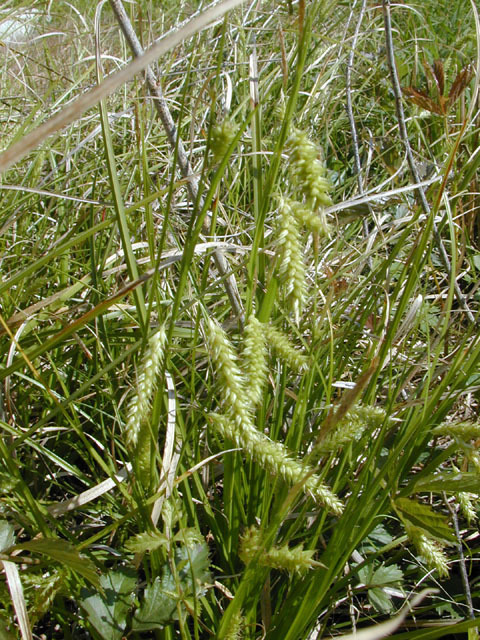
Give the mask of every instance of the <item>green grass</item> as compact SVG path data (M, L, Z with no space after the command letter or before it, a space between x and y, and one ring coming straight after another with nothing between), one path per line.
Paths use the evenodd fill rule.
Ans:
M389 632L394 638L478 638L479 605L477 516L480 474L478 287L480 248L478 221L478 78L461 70L478 65L476 15L465 0L396 3L390 10L398 80L417 100L403 98L404 120L397 112L387 55L382 5L368 2L360 25L361 3L309 1L246 4L169 50L152 66L179 137L168 136L140 75L131 78L3 172L0 183L1 303L0 508L0 636L7 638L252 638L287 639L335 637L368 627L376 638L412 595L435 588ZM37 38L28 44L2 41L1 149L8 149L112 72L124 67L131 54L109 5L38 3ZM202 3L141 1L124 5L143 48L193 14ZM424 107L440 101L442 68L445 98L455 83L458 90L443 116ZM22 3L6 3L0 21L20 17ZM416 170L430 180L421 193L414 183ZM405 129L415 166L407 162L401 126Z

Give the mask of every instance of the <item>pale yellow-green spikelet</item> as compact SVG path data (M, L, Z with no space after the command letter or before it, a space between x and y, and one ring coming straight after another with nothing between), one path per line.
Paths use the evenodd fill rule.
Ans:
M449 574L448 559L444 552L441 544L437 541L427 537L423 531L416 527L412 526L406 526L406 532L410 540L414 545L419 553L423 558L430 569L436 569L440 577L447 577Z
M329 195L330 187L330 183L326 176L325 168L319 158L321 152L318 148L308 137L304 132L294 128L288 140L288 146L290 150L290 167L291 173L299 189L305 196L307 203L311 204L313 208L326 207L333 204Z
M243 359L245 367L246 386L248 390L249 401L252 407L258 405L262 398L262 392L267 376L266 347L262 323L252 314L247 321L244 332L244 340Z
M220 325L210 318L208 324L208 329L205 333L212 351L212 360L215 366L215 372L219 380L219 393L225 413L232 419L237 427L247 430L254 429L250 412L250 405L245 387L244 379L237 363L238 357L226 334Z
M467 422L451 423L445 422L435 427L432 431L434 435L448 436L462 440L466 442L471 440L480 438L480 423Z
M468 492L460 492L456 495L460 508L461 512L466 519L469 525L472 525L478 518L476 506L479 504L479 496L476 494Z
M211 348L211 355L215 372L219 380L219 392L225 415L210 414L210 418L216 430L225 438L229 439L238 447L244 450L247 456L256 461L272 475L281 477L290 484L303 483L304 489L308 492L319 502L335 513L341 513L343 506L338 498L329 488L322 484L317 476L312 475L305 480L310 471L307 466L289 456L287 451L281 443L272 441L266 436L255 428L250 411L250 405L242 374L237 364L237 355L221 326L210 318L205 333Z
M267 343L270 345L280 358L284 360L291 368L298 372L303 371L307 366L309 361L308 357L293 347L285 334L270 324L264 324L263 327Z
M240 640L243 636L243 632L245 628L246 621L241 611L237 611L232 617L229 624L224 636L225 640Z
M276 241L277 243L276 252L278 263L278 278L281 284L286 300L298 319L303 304L306 286L305 274L299 224L287 200L282 198L279 203L278 226Z
M252 425L242 425L226 416L215 414L209 414L214 427L224 438L231 440L237 446L243 450L247 456L255 461L270 474L275 477L280 477L287 483L291 485L301 483L304 491L311 494L314 500L336 514L342 513L343 505L340 499L314 474L308 475L312 471L307 465L298 460L291 457L283 444L279 442L270 440L267 436L259 431Z
M233 124L229 119L225 119L223 122L213 127L211 132L210 145L215 161L221 160L226 154L230 145L233 141L238 131L238 127Z
M464 452L467 459L473 466L476 473L480 473L480 455L478 451L474 449L470 449L472 450L467 450Z
M307 227L312 232L327 236L329 235L329 226L323 208L318 209L314 211L307 206L295 201L291 201L290 205L295 216L299 222Z
M302 544L290 549L287 545L272 547L266 551L263 548L260 531L254 527L249 527L241 537L239 555L242 561L247 565L254 560L258 565L300 574L305 573L316 564L313 559L314 550L304 550Z
M358 440L367 428L371 431L381 426L386 417L386 413L384 409L378 407L359 405L355 405L341 421L335 426L334 430L318 443L315 449L319 454L324 454L334 452L353 441Z
M140 430L144 422L148 419L151 405L152 397L156 387L158 374L163 360L166 337L165 327L161 327L149 340L143 359L137 371L136 389L129 403L127 413L127 418L124 430L125 439L128 446L133 447L137 444L139 437Z
M149 340L144 356L137 372L136 390L128 406L127 418L124 430L125 441L130 451L134 465L134 470L138 479L145 488L150 484L151 472L152 444L152 432L149 419L152 398L157 385L157 381L164 355L166 336L165 328L161 327Z

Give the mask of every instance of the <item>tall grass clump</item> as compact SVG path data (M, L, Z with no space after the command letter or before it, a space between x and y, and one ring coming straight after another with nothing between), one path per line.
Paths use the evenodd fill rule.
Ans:
M0 474L0 636L7 638L264 638L283 640L335 637L365 631L373 638L479 637L478 508L480 489L479 362L478 94L480 82L479 20L475 3L463 0L418 3L225 1L211 5L170 1L47 3L5 2L0 11L2 98L0 102L1 147ZM27 20L28 39L12 39L6 30Z

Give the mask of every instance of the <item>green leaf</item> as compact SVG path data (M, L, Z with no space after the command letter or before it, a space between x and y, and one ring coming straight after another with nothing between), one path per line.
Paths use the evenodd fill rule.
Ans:
M183 528L177 532L174 537L173 540L188 548L194 548L197 544L201 544L203 541L203 537L197 529L193 528Z
M366 586L372 586L372 577L374 572L374 568L373 564L368 564L359 570L357 575L360 583Z
M386 545L393 541L393 537L388 532L383 525L378 525L369 533L368 538L377 541L383 545Z
M121 640L125 629L127 616L135 597L135 589L137 581L137 572L131 568L121 568L120 570L112 571L100 577L100 583L103 593L93 592L86 589L81 589L81 599L79 603L87 614L88 622L103 640Z
M480 634L479 636L479 631L478 627L474 627L476 628L470 628L468 631L468 640L479 640Z
M475 254L473 257L473 262L475 267L479 272L480 270L480 254Z
M444 517L436 513L427 505L416 502L407 498L397 498L394 503L396 509L401 519L416 527L423 529L432 537L450 542L455 542L455 537Z
M453 620L456 619L460 620L463 619L461 615L453 607L452 603L448 602L443 602L434 606L434 608L438 616L451 619Z
M480 618L475 618L454 624L442 625L438 628L421 630L418 629L414 631L412 636L412 631L402 633L389 636L389 640L412 640L412 638L417 638L417 640L434 640L441 637L447 636L448 638L457 637L462 637L461 634L465 637L465 632L469 632L472 627L480 626Z
M362 568L358 572L358 578L362 584L371 588L389 585L397 585L403 581L403 572L399 569L397 565L381 566L375 570L374 569L373 563Z
M172 575L170 567L167 563L163 570L162 577L157 576L153 584L146 588L142 604L133 617L132 626L133 631L148 631L154 629L161 629L167 624L179 618L179 613L186 614L186 607L181 603L188 601L191 608L198 608L198 598L204 594L206 585L210 582L208 547L204 542L192 548L183 547L177 550L175 556L177 579Z
M11 547L15 542L15 536L14 529L13 525L5 520L0 520L0 552L4 551Z
M159 531L153 532L144 532L133 537L128 540L125 545L125 549L133 553L142 553L155 550L163 546L167 546L169 542L165 535Z
M412 484L410 494L422 492L439 492L444 491L448 493L467 492L480 493L480 475L476 473L458 472L456 473L444 473L432 474L420 479Z
M145 589L144 598L140 608L133 617L132 626L132 631L147 631L155 629L161 629L168 623L178 619L177 603L179 599L173 577L169 571L164 572L163 577L157 576L153 584L149 586Z
M208 555L208 548L205 543L201 543L192 548L183 547L177 551L176 556L177 568L181 581L187 585L191 591L198 594L199 590L203 593L202 587L206 584L210 582L210 574L208 570L210 563Z
M374 573L372 577L371 583L376 586L397 585L402 582L403 578L403 572L399 569L397 565L390 565L388 566L382 566L377 569Z
M2 618L0 618L0 639L3 640L16 640L18 636L8 629L7 622ZM13 625L13 623L11 620L11 624Z
M51 558L82 576L94 586L98 588L100 584L95 566L92 561L79 553L75 547L65 540L54 538L43 538L16 545L16 548L42 554Z
M373 588L368 590L368 598L370 603L374 608L377 612L384 613L391 613L394 607L390 597L382 588Z

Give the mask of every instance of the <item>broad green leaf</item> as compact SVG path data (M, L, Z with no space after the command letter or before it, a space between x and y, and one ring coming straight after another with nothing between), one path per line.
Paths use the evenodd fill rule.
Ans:
M359 570L357 575L360 583L366 586L372 586L372 579L374 571L373 563L367 565L363 567Z
M9 523L5 520L0 520L0 552L3 552L14 544L15 540L14 528L12 524Z
M368 597L369 601L376 611L383 613L388 613L392 612L393 608L393 604L390 597L382 588L377 587L368 590Z
M440 492L444 491L448 493L467 492L480 493L480 475L476 473L459 472L457 473L444 473L432 474L420 479L412 484L410 493L429 492Z
M181 547L176 554L177 569L181 579L193 591L198 595L199 590L203 592L202 587L210 582L210 574L208 570L210 563L208 555L208 548L205 543L201 543L192 548Z
M125 629L127 616L135 597L135 589L137 581L137 572L131 568L123 568L116 571L111 571L107 574L101 576L100 581L103 593L95 592L85 589L81 589L81 599L79 603L87 614L88 621L103 640L121 640Z
M383 545L389 544L394 539L388 532L383 525L378 525L369 533L368 538L379 542Z
M92 561L79 553L75 547L65 540L54 538L42 538L17 545L15 548L42 554L48 556L73 571L81 575L93 585L99 588L100 584L95 566Z
M158 575L153 584L149 586L145 589L144 598L140 608L133 617L132 626L133 631L147 631L155 629L161 629L168 623L178 619L177 603L179 599L173 577L169 571L164 571L164 575L161 579Z
M390 565L388 566L382 566L377 569L374 573L372 577L372 585L379 586L394 585L402 582L403 578L403 572L399 569L397 565Z
M125 549L133 553L143 553L147 551L152 551L168 544L168 540L164 534L159 531L153 532L144 532L133 537L128 540L125 545Z
M455 537L444 517L434 512L430 506L405 498L397 498L394 503L397 511L400 517L416 527L423 529L432 537L451 542L455 542Z
M133 617L132 630L137 631L145 631L162 628L167 624L178 619L179 613L186 614L186 608L182 603L188 600L189 608L198 608L198 598L204 594L206 586L210 581L208 550L206 543L197 544L194 548L179 548L175 555L178 584L167 563L160 578L158 575L153 584L146 588L142 604L140 608Z
M203 538L198 530L194 528L181 528L174 537L173 540L188 548L193 548L197 545L203 543Z
M390 585L396 585L402 582L403 578L403 572L399 569L397 565L381 566L375 570L374 569L373 563L362 568L358 572L358 578L362 584L372 588Z

